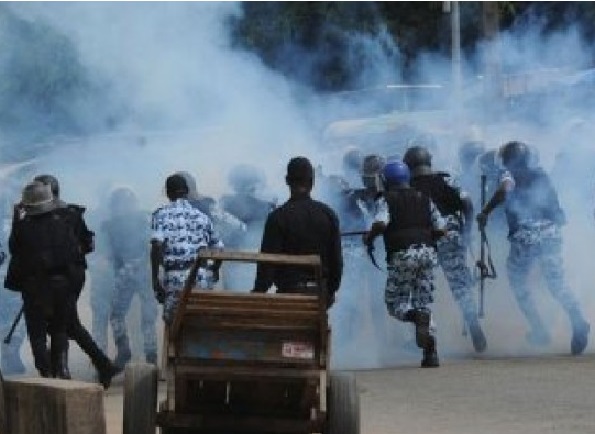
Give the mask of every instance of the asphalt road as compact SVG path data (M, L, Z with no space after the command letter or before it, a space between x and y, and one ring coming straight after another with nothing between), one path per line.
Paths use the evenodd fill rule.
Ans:
M538 434L549 433L572 434L595 434L595 355L577 357L549 355L543 357L448 360L438 369L419 369L417 363L390 369L356 371L361 399L362 434ZM109 434L120 434L122 422L122 398L121 379L106 393L105 408Z

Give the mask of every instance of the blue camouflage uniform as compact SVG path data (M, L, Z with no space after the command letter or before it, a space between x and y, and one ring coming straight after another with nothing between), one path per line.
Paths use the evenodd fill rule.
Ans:
M426 309L433 301L433 293L435 289L433 269L437 264L437 257L435 248L431 245L415 243L407 248L390 253L387 257L388 274L385 292L385 301L388 313L401 321L405 321L407 313L413 309ZM374 220L388 225L391 219L387 202L382 196L377 202L377 208ZM434 230L440 230L444 228L444 221L435 205L431 202L431 219Z
M590 327L583 315L579 302L565 282L562 253L562 236L561 225L565 223L564 213L560 207L557 196L549 178L541 168L527 168L525 172L516 176L507 171L502 174L501 184L507 186L505 209L509 227L509 235L510 249L506 264L509 283L521 311L528 321L531 328L527 338L531 343L546 344L550 341L549 331L540 316L532 298L532 292L527 283L528 276L532 265L537 261L545 279L550 293L561 305L569 317L573 330L571 349L574 354L581 353L584 349Z
M223 248L223 244L214 230L213 225L209 217L194 206L186 199L180 198L158 209L153 213L151 225L151 240L161 243L163 247L163 267L164 271L162 284L166 293L163 309L163 319L169 325L173 320L180 294L184 287L189 271L195 260L199 251L204 248ZM197 278L197 284L202 287L210 287L207 269L200 269Z
M133 211L113 216L102 224L101 229L107 243L107 256L112 266L114 282L114 289L110 312L110 322L119 357L125 359L130 359L130 352L126 321L126 316L130 308L133 297L137 295L140 301L141 317L141 330L143 338L143 346L146 360L151 363L156 363L157 355L156 320L158 312L158 308L151 285L149 270L148 246L150 236L148 215L140 211ZM127 360L117 360L122 366Z

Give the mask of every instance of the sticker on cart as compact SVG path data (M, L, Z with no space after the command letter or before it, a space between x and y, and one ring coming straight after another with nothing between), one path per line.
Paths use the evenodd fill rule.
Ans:
M282 356L286 358L301 359L314 359L314 349L312 345L308 343L300 342L284 342L282 345Z

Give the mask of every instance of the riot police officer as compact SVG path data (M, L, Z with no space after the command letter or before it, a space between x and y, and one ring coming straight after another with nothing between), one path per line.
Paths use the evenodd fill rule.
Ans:
M140 300L141 316L141 330L143 337L145 358L148 363L157 364L157 356L156 319L158 314L157 304L152 290L148 265L149 261L147 246L150 240L149 221L149 216L139 208L138 200L134 191L127 187L119 187L112 192L110 198L110 217L101 226L102 233L105 237L107 257L112 266L114 277L115 289L111 307L110 321L117 350L115 365L122 369L131 358L131 353L126 322L126 316L130 308L133 297L137 294Z
M364 237L364 244L372 244L376 236L383 235L388 271L385 294L385 301L388 313L401 321L414 323L416 330L416 343L423 351L422 367L439 367L435 327L429 305L433 302L433 270L437 260L435 250L433 246L435 233L443 233L444 222L436 207L427 196L409 186L410 174L407 165L399 161L391 161L383 169L385 188L383 195L377 199L377 210L371 229Z
M550 339L550 334L533 301L531 291L527 283L528 275L532 264L537 260L545 278L550 293L559 302L569 318L572 327L571 354L581 354L587 346L590 327L575 296L565 283L562 256L562 236L561 227L565 222L565 215L559 204L558 197L549 177L542 168L533 166L530 149L524 142L512 141L502 146L498 152L506 171L502 174L499 187L489 201L477 216L478 224L482 227L486 225L489 215L495 208L504 202L507 223L510 249L507 261L507 272L510 285L519 307L531 327L526 339L537 344L547 344Z
M473 280L471 272L466 262L467 245L473 221L473 205L469 196L452 185L450 175L442 172L433 172L431 162L432 156L426 147L420 146L409 147L404 156L404 161L411 171L411 186L428 196L435 204L446 222L447 234L437 241L437 247L438 261L444 272L454 298L463 314L464 320L470 331L474 348L478 352L483 352L486 347L486 340L478 319L477 306L472 292L473 286Z

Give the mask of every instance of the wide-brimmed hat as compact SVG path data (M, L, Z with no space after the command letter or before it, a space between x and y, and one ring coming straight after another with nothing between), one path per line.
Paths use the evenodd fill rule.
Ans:
M22 192L21 204L28 215L38 215L50 212L60 207L59 203L53 196L50 185L46 185L38 181L34 181L25 186Z

